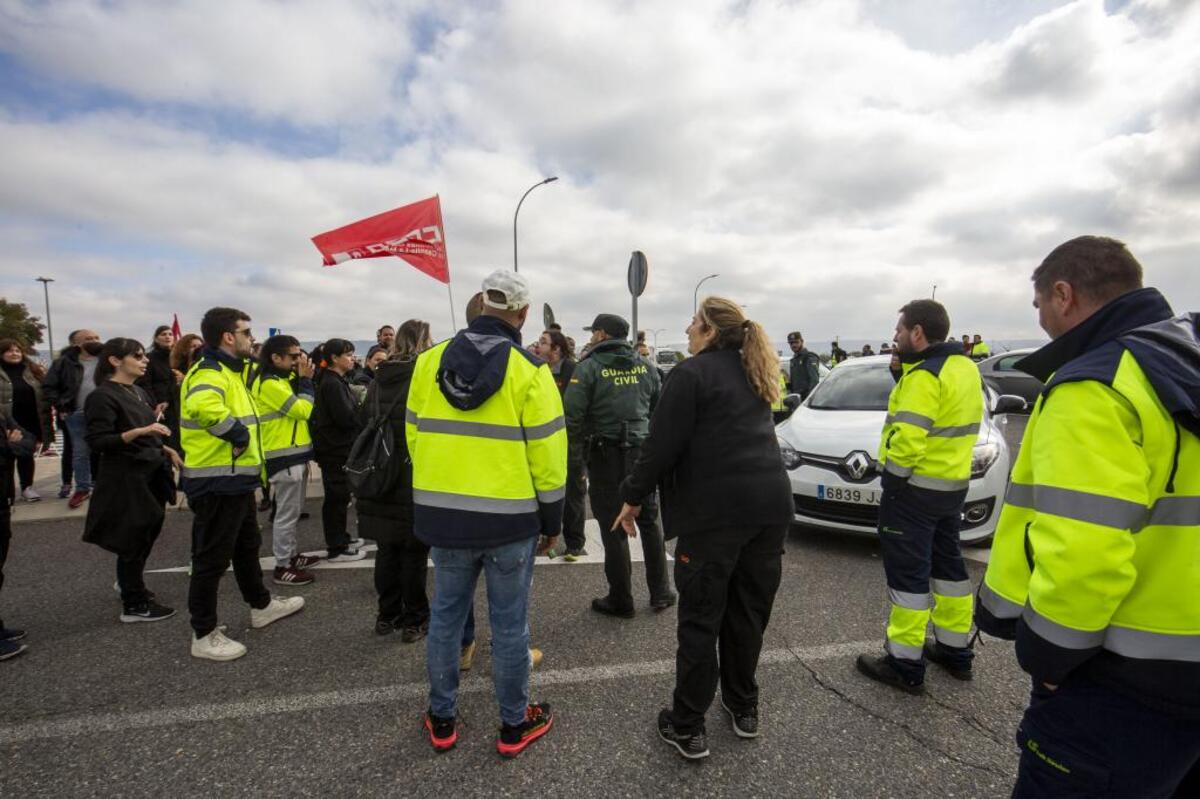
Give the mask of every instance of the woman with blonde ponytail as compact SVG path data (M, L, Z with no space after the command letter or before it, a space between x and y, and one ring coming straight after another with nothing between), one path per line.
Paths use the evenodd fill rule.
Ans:
M764 634L781 577L783 545L793 514L791 490L774 431L771 406L779 397L778 359L761 325L746 318L739 305L725 298L707 297L686 330L691 357L673 368L651 420L650 430L633 471L621 487L625 504L615 525L635 535L636 502L659 487L666 538L676 538L674 577L679 595L677 669L673 705L659 712L658 735L687 759L708 756L704 719L720 681L722 704L738 737L758 737L758 694L755 674Z

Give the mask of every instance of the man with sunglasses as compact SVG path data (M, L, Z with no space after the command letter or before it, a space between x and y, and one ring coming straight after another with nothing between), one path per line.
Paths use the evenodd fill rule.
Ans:
M246 646L227 638L217 624L217 600L220 579L232 561L235 577L244 599L251 607L251 626L258 629L302 609L304 598L273 598L264 585L258 555L261 540L256 517L255 490L261 485L264 462L258 419L247 383L253 340L248 315L234 308L211 308L202 319L201 333L206 345L181 385L181 442L186 454L180 480L194 514L192 537L192 572L188 602L194 634L191 650L193 657L221 661L235 660L246 653Z

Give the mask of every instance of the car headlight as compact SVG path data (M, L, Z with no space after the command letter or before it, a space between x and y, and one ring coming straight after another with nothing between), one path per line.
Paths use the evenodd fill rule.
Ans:
M780 449L783 463L786 469L791 470L796 468L801 465L801 457L799 452L789 444L781 439L777 439Z
M1000 451L999 447L996 443L986 442L973 447L971 474L972 479L983 477L999 457Z

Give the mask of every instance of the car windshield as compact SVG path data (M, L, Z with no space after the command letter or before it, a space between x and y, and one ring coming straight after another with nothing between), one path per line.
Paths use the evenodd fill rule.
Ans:
M878 365L845 367L833 369L828 376L817 386L808 402L810 408L822 410L887 411L889 394L895 386L895 382L885 362Z
M656 352L656 359L659 364L673 364L677 362L677 352L669 350L664 350Z

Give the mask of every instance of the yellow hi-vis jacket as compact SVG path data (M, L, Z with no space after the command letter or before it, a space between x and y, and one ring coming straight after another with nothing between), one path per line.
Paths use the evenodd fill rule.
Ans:
M305 378L296 379L294 388L292 381L279 374L261 374L252 380L251 392L257 413L261 432L261 439L268 477L291 466L310 462L314 456L308 421L313 413L315 392L312 380Z
M885 472L907 480L912 487L944 491L962 490L969 486L973 448L982 423L983 407L981 378L977 366L962 354L961 343L949 342L931 346L917 356L919 360L902 363L902 375L889 397L888 412L882 433L878 461Z
M1194 710L1200 711L1200 439L1195 411L1173 413L1164 402L1174 400L1171 378L1200 384L1200 354L1195 315L1169 320L1170 308L1156 290L1144 288L1117 299L1079 326L1022 362L1021 369L1049 382L1030 417L994 540L991 559L980 591L976 623L987 633L1016 639L1018 659L1036 681L1058 684L1084 663L1144 695L1180 698L1179 692L1190 691ZM1155 337L1182 342L1162 356L1144 342ZM1177 420L1191 416L1192 430Z
M414 530L418 538L429 545L451 548L489 548L541 534L559 534L565 490L568 445L561 397L548 366L519 347L519 333L496 317L483 316L450 341L440 343L417 358L406 407L406 438L413 467Z
M234 494L252 492L262 483L263 462L257 416L246 382L250 363L206 347L197 363L190 369L181 386L181 443L185 462L181 474L181 488L192 498L205 494Z

